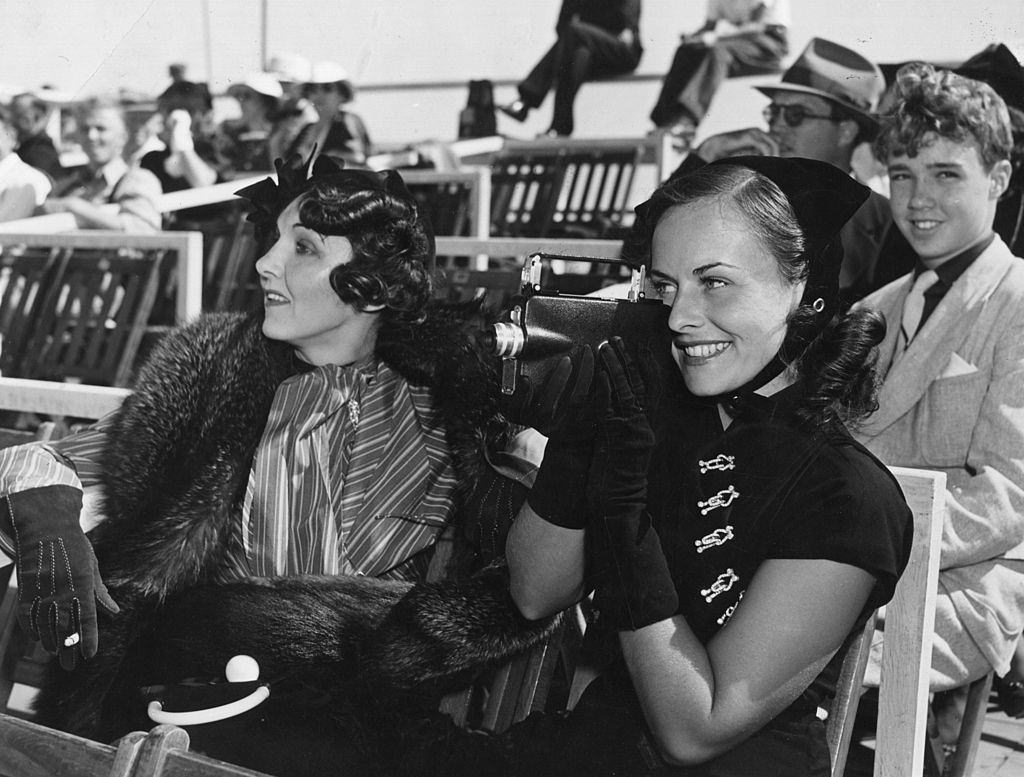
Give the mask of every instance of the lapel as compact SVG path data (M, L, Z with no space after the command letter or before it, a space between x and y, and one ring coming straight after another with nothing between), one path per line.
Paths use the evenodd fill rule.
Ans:
M915 405L945 368L954 352L963 345L975 324L987 300L1007 271L1013 256L998 235L988 249L965 271L942 300L917 334L905 352L897 358L894 352L899 327L892 324L900 320L903 304L912 283L910 274L894 282L890 295L883 295L878 307L889 323L885 338L879 347L879 369L885 376L878 396L879 408L861 427L861 435L875 437L903 416ZM872 307L870 299L865 305Z

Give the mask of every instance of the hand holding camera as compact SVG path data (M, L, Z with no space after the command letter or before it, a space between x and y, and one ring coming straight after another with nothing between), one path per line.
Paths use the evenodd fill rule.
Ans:
M534 511L549 523L572 529L583 529L587 522L586 511L587 480L593 455L598 416L607 405L607 391L599 392L594 380L595 358L592 347L585 345L573 355L561 357L553 370L546 376L540 388L535 394L529 381L521 381L518 389L529 403L528 415L534 417L530 424L548 437L543 460L527 500Z
M591 538L591 567L596 578L595 606L605 621L616 630L634 630L672 616L678 608L678 596L656 532L646 509L647 493L647 473L656 439L644 411L644 387L642 379L621 338L614 337L599 349L601 371L596 380L607 387L609 400L599 421L588 482L587 512L592 518L588 527Z

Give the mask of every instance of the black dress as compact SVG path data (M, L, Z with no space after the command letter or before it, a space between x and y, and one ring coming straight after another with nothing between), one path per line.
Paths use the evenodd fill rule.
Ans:
M724 432L715 403L686 396L667 399L658 411L654 422L657 440L649 476L648 509L659 534L680 599L679 610L702 643L707 643L742 604L743 593L760 564L769 559L828 559L866 569L877 581L855 629L860 629L871 610L889 600L907 560L912 537L912 515L894 478L874 456L852 439L843 427L815 431L802 428L791 408L797 389L792 387L770 398L754 397L745 403L738 418ZM521 773L546 774L557 763L561 775L671 774L716 777L751 775L828 775L830 767L824 724L816 715L818 706L833 695L842 655L838 655L790 707L741 745L703 765L686 769L669 767L658 758L621 656L588 689L571 715L552 726L550 720L526 722L524 732L516 736ZM537 753L529 739L555 747L555 752Z

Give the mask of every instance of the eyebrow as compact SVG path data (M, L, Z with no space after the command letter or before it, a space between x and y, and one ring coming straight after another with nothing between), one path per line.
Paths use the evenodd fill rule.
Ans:
M325 237L315 230L308 226L301 223L301 222L297 222L292 225L293 230L297 227L312 233L319 239L322 244L326 245Z
M924 165L927 169L931 170L936 169L949 169L964 170L964 165L959 162L937 162ZM906 163L900 162L887 165L887 170L909 170L910 166Z
M692 272L693 275L697 276L706 271L718 267L728 267L736 270L736 267L726 262L718 262L712 262L695 268Z

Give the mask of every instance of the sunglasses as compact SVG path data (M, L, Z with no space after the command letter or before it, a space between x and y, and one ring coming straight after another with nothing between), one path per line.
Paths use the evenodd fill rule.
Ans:
M775 122L781 116L785 123L792 128L799 127L806 119L816 119L836 122L842 120L833 115L814 114L800 104L782 105L771 102L763 111L763 118L769 126Z
M318 92L330 92L337 91L337 84L333 83L307 83L302 88L302 94L307 97Z

